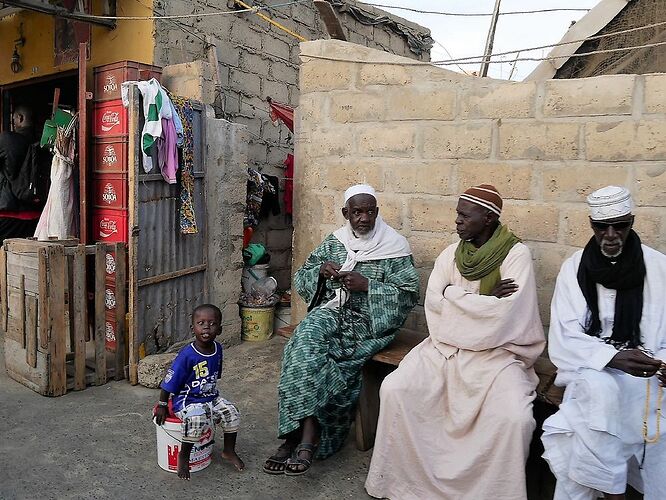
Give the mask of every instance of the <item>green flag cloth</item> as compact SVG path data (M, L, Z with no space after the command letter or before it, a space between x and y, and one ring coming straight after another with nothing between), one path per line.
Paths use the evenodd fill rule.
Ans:
M501 279L499 268L513 246L521 240L516 236L505 226L500 224L490 239L478 249L470 242L461 240L456 250L455 255L456 266L464 278L470 281L481 280L479 294L488 296Z

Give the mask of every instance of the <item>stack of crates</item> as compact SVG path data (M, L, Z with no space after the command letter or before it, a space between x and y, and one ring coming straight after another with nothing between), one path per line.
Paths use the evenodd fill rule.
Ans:
M159 79L161 75L161 68L131 61L123 61L94 68L94 87L93 134L94 138L92 166L92 236L96 242L112 243L117 242L128 243L128 211L129 201L128 168L129 153L128 148L129 137L128 114L121 97L121 84L125 81ZM116 341L116 319L115 274L116 266L114 252L108 252L106 256L106 284L105 295L106 317L106 344L108 350L115 351Z

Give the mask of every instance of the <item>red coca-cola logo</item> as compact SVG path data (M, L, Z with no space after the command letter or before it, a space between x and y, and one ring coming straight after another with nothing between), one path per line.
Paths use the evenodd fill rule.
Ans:
M105 111L101 118L101 127L102 131L107 132L111 131L115 127L120 124L120 113L117 111Z
M102 218L99 223L99 234L101 238L107 238L111 237L114 233L118 233L117 222L114 220L106 218Z

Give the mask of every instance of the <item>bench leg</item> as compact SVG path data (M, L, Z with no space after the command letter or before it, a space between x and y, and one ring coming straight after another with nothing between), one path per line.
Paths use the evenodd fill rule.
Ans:
M362 387L357 407L355 424L356 434L356 444L358 450L365 451L373 447L377 429L380 402L379 395L379 389L384 378L392 369L388 369L385 365L371 361L369 361L364 366L362 370Z

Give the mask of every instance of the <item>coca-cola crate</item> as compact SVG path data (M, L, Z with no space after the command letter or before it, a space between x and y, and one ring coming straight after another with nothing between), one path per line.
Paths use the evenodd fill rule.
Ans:
M160 79L163 70L159 67L131 61L120 61L118 62L105 65L94 68L94 97L95 101L105 101L121 98L121 85L123 81L148 80L152 78Z
M93 204L95 207L116 209L126 209L128 205L128 181L127 174L96 174L93 178Z
M93 222L93 236L95 241L107 243L124 242L128 242L128 214L127 210L102 209L95 209L92 216Z
M97 139L94 145L93 171L103 173L123 173L127 172L128 153L128 139L120 138L115 139Z
M117 326L116 313L115 309L112 311L106 311L105 316L105 346L107 351L115 352L117 344L117 336L116 338Z
M93 133L95 137L100 137L104 138L111 137L128 137L128 125L127 112L123 104L121 99L97 103L96 102L93 114Z

